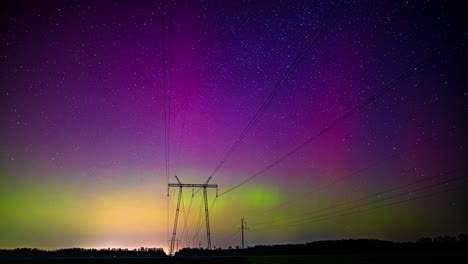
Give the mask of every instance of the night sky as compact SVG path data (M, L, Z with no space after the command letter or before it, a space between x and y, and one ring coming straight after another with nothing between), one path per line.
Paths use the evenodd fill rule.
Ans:
M165 127L170 115L169 138L169 182L175 182L175 174L185 183L203 183L218 165L294 62L296 57L333 8L337 18L329 24L253 126L210 182L219 185L220 194L261 171L347 113L435 52L437 56L411 75L300 150L246 183L216 198L214 189L209 189L213 246L220 247L240 245L239 226L242 217L247 222L246 245L288 243L345 238L375 238L402 241L415 240L422 236L468 233L467 190L467 86L466 12L461 1L345 1L341 7L337 1L172 1L172 13L166 0L165 29L165 40L166 70L166 97L171 109L165 114L161 1L1 1L0 36L0 248L35 247L47 249L73 247L168 247L167 198L165 151ZM201 208L202 191L191 197L192 189L185 189L178 229L179 247L206 245L206 236ZM171 231L177 194L174 188L169 197L169 223Z

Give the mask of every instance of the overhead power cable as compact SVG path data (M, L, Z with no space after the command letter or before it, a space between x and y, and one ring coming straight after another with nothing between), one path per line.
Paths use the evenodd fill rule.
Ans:
M166 28L165 17L166 13L165 8L165 1L161 0L161 9L162 41L162 70L163 72L162 77L164 116L164 130L165 158L165 166L166 186L169 182L170 168L170 148L171 106L171 72L172 34L172 0L169 1L169 40L168 67L166 67ZM167 217L166 221L167 223L167 240L169 244L169 186L167 189ZM166 88L166 79L168 81L168 85Z
M342 8L343 1L338 4L333 6L329 12L316 29L294 60L291 65L288 66L286 72L280 79L265 101L258 110L231 147L229 149L223 158L212 172L208 178L208 182L217 173L231 156L254 125L271 103L280 90L284 87L292 75L310 52L312 48L335 20Z
M318 133L310 137L304 142L282 156L271 164L267 166L258 172L236 185L218 195L221 196L234 190L247 183L253 179L261 175L267 171L273 168L283 161L287 159L291 156L322 136L335 127L350 117L363 108L382 96L391 89L395 88L399 84L404 80L411 76L422 68L426 65L433 61L441 52L440 50L437 50L431 54L415 65L407 70L402 74L392 81L386 86L353 108L351 110L334 121L327 126Z
M355 176L363 174L363 173L379 166L392 159L394 159L411 151L422 145L420 144L426 143L431 140L433 140L441 136L443 134L438 132L438 134L419 140L416 143L405 149L402 149L397 152L391 154L367 166L352 172L339 175L328 183L321 186L315 188L311 191L308 191L304 193L299 197L287 200L279 205L272 208L269 208L264 211L266 213L291 204L307 196L307 195L316 194L322 192L338 182L345 179ZM457 128L453 128L443 132L450 133ZM255 209L257 215L259 214L258 209Z
M162 37L161 41L162 49L162 76L163 98L163 103L164 111L163 109L164 117L164 136L165 158L164 156L165 164L165 172L166 186L168 186L169 181L168 166L168 156L167 133L167 124L166 89L166 76L165 43L165 7L164 0L161 0L161 27ZM168 248L170 247L169 232L169 187L167 187L166 207L166 214L167 238Z
M274 229L279 228L283 229L284 228L296 226L308 223L318 223L328 221L332 219L341 219L340 217L348 216L349 215L356 214L373 210L383 208L389 207L409 202L435 196L444 193L451 191L463 190L464 191L467 189L468 185L462 185L460 186L456 186L452 188L449 188L434 192L432 192L418 196L412 197L405 199L383 204L368 208L364 208L360 210L348 212L349 213L340 214L325 218L326 219L313 219L313 220L300 223L294 223L286 225L281 225L269 227L264 227L251 230L254 231L265 229Z
M337 216L341 216L343 212L353 211L357 209L378 203L409 195L440 186L447 185L452 182L463 180L468 178L467 175L456 177L429 185L420 187L386 197L379 198L384 194L414 186L426 181L436 179L442 177L439 175L446 175L461 171L462 167L448 172L437 174L424 180L420 180L413 183L393 188L354 200L345 202L337 205L314 211L298 216L288 218L288 220L292 220L282 224L274 226L275 227L294 225L302 224ZM375 198L378 197L378 199L359 204L322 214L321 213L346 205L351 204L369 199ZM298 218L305 218L298 220L293 220ZM262 227L255 229L264 229Z

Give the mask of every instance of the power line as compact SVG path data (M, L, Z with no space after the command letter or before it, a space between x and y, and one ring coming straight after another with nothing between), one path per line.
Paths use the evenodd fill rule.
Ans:
M169 56L168 63L169 68L168 73L168 142L167 140L168 148L168 158L167 156L168 162L168 179L170 175L170 154L171 124L171 83L172 61L172 0L169 0L169 51L168 58Z
M324 219L328 219L329 217L340 216L344 212L356 209L396 198L410 194L419 192L436 187L447 184L451 182L462 180L468 178L468 176L462 176L449 179L430 185L421 187L414 189L401 193L396 194L386 197L360 204L354 206L333 211L328 213L322 214L317 214L336 208L338 208L344 205L359 202L371 198L379 197L384 194L416 185L422 182L438 178L443 175L454 173L461 170L460 168L447 172L445 174L441 173L423 180L397 187L393 188L354 200L345 202L340 204L311 212L302 215L296 216L289 218L290 219L302 218L312 214L314 216L299 220L291 221L288 223L284 223L273 227L279 227L291 225L296 225L306 223L313 221ZM264 229L262 228L255 228L258 229Z
M161 1L162 19L162 51L163 61L162 65L163 69L163 90L164 102L165 142L165 153L166 175L166 184L169 180L170 170L170 139L171 117L171 70L172 38L172 1L169 2L169 46L168 61L168 65L166 68L166 37L165 30L166 32L165 19L165 5L164 0ZM168 83L166 88L166 86L166 79Z
M206 221L205 222L201 220L201 211L200 211L197 224L196 227L196 229L193 241L196 242L197 239L198 241L198 235L201 230L201 229L203 225ZM217 200L217 198L216 196L209 208L209 211L212 211L212 209L214 206ZM202 200L202 206L203 204L203 198ZM197 238L195 241L195 237ZM201 210L203 209L202 207Z
M438 137L443 133L440 133L419 141L408 148L405 149L387 156L365 167L355 171L348 174L342 174L328 183L322 186L318 187L311 191L309 191L301 195L302 198L309 194L315 194L319 192L323 191L339 181L348 178L358 175L362 174L364 172L379 166L386 162L409 152L420 146L420 145ZM302 199L299 197L294 199L290 199L279 205L268 209L264 212L268 212L292 203L295 201ZM456 129L452 128L445 132L450 132ZM256 208L256 214L258 211Z
M421 199L438 195L446 192L458 190L464 190L465 187L468 187L468 185L464 185L462 186L458 186L454 188L450 188L439 191L426 194L402 200L399 200L394 202L376 206L369 208L365 208L360 210L347 213L338 215L331 216L324 219L315 219L311 221L304 222L298 223L293 223L288 225L274 226L268 229L282 228L295 226L307 223L312 223L323 222L330 219L336 219L339 217L341 217L373 210L397 205L412 201ZM251 229L254 231L268 228L263 228Z
M359 175L366 171L376 167L389 160L395 158L412 150L419 146L421 144L438 137L441 133L434 136L422 140L417 143L406 149L388 156L382 159L352 173L348 174L343 174L334 179L333 181L323 186L319 187L312 191L305 193L302 197L308 194L317 194L331 186L338 181L346 178L350 178L354 176ZM273 208L270 208L267 212L292 203L300 199L301 198L295 198L297 199L292 199L281 204ZM434 176L430 178L425 178L420 181L421 182L429 180L435 178ZM393 191L400 188L393 188L387 191L388 192ZM456 129L452 128L448 132L455 130ZM407 187L410 185L406 185L402 187ZM348 202L344 202L345 205ZM255 223L252 225L256 225ZM374 195L369 195L372 196ZM341 205L344 203L340 204Z
M201 199L200 209L197 219L198 217L197 223L195 227L196 227L192 241L190 244L194 244L198 239L198 235L201 229L202 224L203 226L203 220L202 222L201 217L203 209L203 199Z
M182 233L186 232L186 245L189 246L190 246L190 241L188 229L188 223L187 225L188 219L188 217L190 214L193 203L194 197L193 195L190 200L189 208L184 220L184 225Z
M430 177L424 178L420 180L403 185L395 187L382 191L373 193L369 195L364 196L357 199L345 201L341 203L317 210L316 210L299 215L291 217L288 219L293 219L298 218L305 217L309 215L315 215L322 212L327 211L344 206L350 204L381 196L381 195L393 192L410 187L414 186L427 181L436 179L442 175L444 174L437 174ZM255 223L252 225L261 225L265 223L272 223L270 222L262 222L260 223ZM448 173L453 173L454 171L450 172Z
M166 181L166 185L168 184L169 179L168 152L168 121L167 114L168 108L167 110L166 79L166 60L165 29L165 5L164 0L161 1L162 23L162 64L163 78L162 82L163 86L163 95L164 117L164 133L165 141L164 139L165 145L165 167Z
M163 82L163 90L164 104L163 102L164 110L164 116L165 156L165 164L166 186L169 182L170 168L170 135L171 103L171 61L172 45L171 41L172 37L172 0L169 1L169 43L168 66L169 70L167 75L166 60L166 37L165 30L166 32L165 17L166 12L165 9L165 1L161 0L162 38L162 60ZM167 190L167 239L169 242L169 187ZM166 79L168 79L168 85L166 89Z
M190 207L192 203L190 203L188 213L185 208L185 202L183 194L181 197L181 201L183 214L183 219L184 225L181 234L180 238L181 242L185 242L183 240L184 236L186 237L186 241L188 241L188 237L189 237L187 226L188 216L190 212ZM192 202L193 200L193 196L191 200L190 201ZM186 246L188 243L189 242L186 242Z
M168 155L167 142L167 125L166 92L165 81L166 83L166 76L165 53L165 31L164 0L161 0L161 10L162 40L161 38L162 44L162 73L163 71L162 78L163 93L164 121L164 134L165 156L165 169L166 187L169 183L168 170L168 163L167 159ZM166 201L167 199L166 207L167 217L166 221L167 227L167 233L168 249L170 245L169 238L169 188L167 188L167 196Z
M300 52L296 57L291 65L288 66L286 72L276 85L262 105L234 143L225 155L221 161L209 176L208 180L215 176L216 174L230 157L253 126L256 122L262 115L267 108L280 90L283 87L300 65L308 54L313 46L326 31L328 27L336 18L343 5L343 1L338 5L334 5L329 12L324 20L320 24Z
M440 51L438 49L419 63L407 70L407 71L391 82L385 87L356 106L348 112L339 118L334 121L323 129L317 134L311 137L304 142L287 153L260 171L238 184L219 194L220 196L230 192L235 189L236 189L269 170L274 167L300 150L320 137L339 124L344 121L357 112L386 93L386 92L395 87L401 82L416 72L421 68L429 63L439 55L440 55Z

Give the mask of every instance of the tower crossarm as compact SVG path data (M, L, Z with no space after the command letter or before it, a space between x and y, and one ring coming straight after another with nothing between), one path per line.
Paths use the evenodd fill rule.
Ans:
M168 187L182 187L199 188L218 188L218 185L216 184L190 184L174 183L170 183L169 182Z

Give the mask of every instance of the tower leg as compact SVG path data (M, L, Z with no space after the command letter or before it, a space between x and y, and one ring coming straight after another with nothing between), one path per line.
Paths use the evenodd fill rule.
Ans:
M208 206L207 195L207 191L205 186L204 188L204 201L205 207L206 223L207 239L208 249L211 249L211 237L210 232L209 215Z
M170 248L169 255L173 255L174 251L174 247L176 235L178 219L179 214L180 204L182 193L182 187L179 187L179 192L177 204L176 210L176 214L175 218L173 231Z

